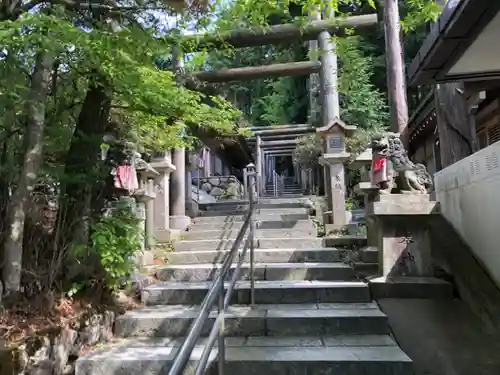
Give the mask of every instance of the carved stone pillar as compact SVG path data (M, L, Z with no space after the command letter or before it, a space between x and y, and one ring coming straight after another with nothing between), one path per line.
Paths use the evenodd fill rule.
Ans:
M169 206L170 175L172 171L175 171L175 167L170 161L170 157L166 156L154 158L150 164L159 174L157 179L158 185L153 205L154 205L154 237L157 242L166 242L170 240L170 229L169 220L170 216L169 211Z

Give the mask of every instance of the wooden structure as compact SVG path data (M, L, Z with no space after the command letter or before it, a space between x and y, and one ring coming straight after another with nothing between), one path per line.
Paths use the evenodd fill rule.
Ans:
M500 94L500 58L493 47L500 36L500 2L493 2L485 0L464 0L447 3L439 20L430 27L430 32L408 70L410 84L416 86L424 86L427 90L410 121L406 134L409 141L408 150L416 161L426 164L431 172L450 165L482 148L500 140L499 102Z
M213 35L209 34L185 36L181 40L180 46L184 52L195 51L208 46L218 48L231 47L235 48L283 43L297 43L298 41L317 40L318 47L323 51L318 59L313 57L310 61L294 62L253 67L246 67L213 71L196 72L186 76L183 84L190 88L199 85L200 89L208 94L221 82L227 82L269 77L274 77L308 75L312 77L320 76L321 95L321 125L327 125L339 116L339 104L336 75L337 67L337 60L331 40L331 34L343 35L346 28L362 31L375 28L377 24L377 14L333 18L333 13L325 11L322 18L320 12L315 12L306 25L292 24L273 25L268 28L253 29L251 28L235 30L222 35ZM267 127L266 129L253 131L255 138L255 149L254 156L259 175L263 176L269 165L273 165L277 158L287 157L291 159L293 151L295 147L297 134L302 134L302 126L295 126L291 129L286 129L281 126L279 130ZM304 174L298 172L294 165L293 183L304 185ZM267 180L263 180L260 185L260 191L264 192ZM304 131L311 132L311 125L306 125ZM239 150L246 148L239 142Z
M207 47L216 48L223 48L228 47L237 48L287 43L294 43L316 39L321 32L325 31L337 35L344 35L346 29L353 29L361 31L373 30L377 23L377 14L368 14L366 15L354 16L339 18L329 18L325 20L312 20L306 25L294 23L276 25L268 27L235 29L225 34L196 34L182 37L182 49L186 52L190 52L203 49Z
M497 45L500 34L500 2L488 0L465 0L461 1L449 1L446 5L441 16L436 23L432 25L428 36L408 70L409 81L410 85L421 85L430 82L448 82L462 80L468 81L500 78L499 58L493 46Z

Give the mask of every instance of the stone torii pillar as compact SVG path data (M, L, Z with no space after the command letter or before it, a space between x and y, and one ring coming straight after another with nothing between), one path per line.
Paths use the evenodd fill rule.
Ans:
M186 153L185 148L175 148L172 153L172 161L176 168L172 172L170 183L170 198L171 202L170 215L170 228L179 232L187 229L190 223L190 218L186 214ZM183 53L178 49L174 49L173 56L174 70L178 77L177 81L180 86L180 73L184 67Z
M320 163L328 169L329 180L325 181L328 199L328 206L331 211L332 224L336 228L343 227L346 223L345 186L345 177L344 164L350 157L350 153L346 152L345 137L350 137L355 131L357 127L347 125L338 118L336 118L325 126L316 129L316 132L323 138L323 154L320 158Z

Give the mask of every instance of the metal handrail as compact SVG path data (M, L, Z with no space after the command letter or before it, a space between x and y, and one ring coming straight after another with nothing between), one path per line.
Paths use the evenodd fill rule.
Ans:
M218 340L218 363L219 375L223 375L223 371L225 360L225 344L223 328L224 324L224 315L227 308L238 278L242 263L246 255L248 248L250 248L250 292L251 306L255 304L254 258L254 242L255 224L253 216L256 205L254 191L256 187L256 172L247 172L248 180L248 187L249 208L245 216L244 222L233 244L222 265L218 271L211 287L201 304L199 314L190 327L186 337L174 358L168 375L182 375L198 339L214 305L216 298L218 298L218 315L215 321L196 369L195 375L200 375L204 374L210 355L217 338ZM225 281L248 229L248 234L231 279L224 294Z

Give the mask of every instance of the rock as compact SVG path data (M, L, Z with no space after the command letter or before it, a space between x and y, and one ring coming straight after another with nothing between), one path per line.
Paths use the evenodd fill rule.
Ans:
M112 311L105 311L102 317L101 326L100 342L107 342L112 338L113 334L113 327L115 319L115 313Z
M26 345L21 345L16 349L15 354L17 364L20 370L23 371L26 369L30 362L30 358L28 354L26 349Z
M221 179L217 177L212 177L208 179L208 182L213 186L219 186L221 182Z
M213 187L211 191L210 190L210 195L215 197L219 197L223 195L224 191L221 188L217 187Z
M70 329L63 329L60 334L54 340L54 344L52 350L52 358L54 362L54 375L62 375L67 365L69 357L72 351L73 351L74 345L78 337L78 332L74 330Z
M44 360L39 363L35 365L26 372L26 375L53 375L54 373L54 364L52 361L48 360Z
M101 316L96 314L97 315L92 315L88 317L84 324L84 328L80 331L79 336L79 340L82 346L92 346L98 343L100 338L101 332Z
M208 193L212 190L212 185L208 182L203 182L205 183L201 184L200 189Z
M62 375L74 375L75 373L75 364L73 363L69 363L71 364L67 364L63 371Z
M73 329L65 328L49 332L44 336L35 336L27 338L23 343L14 348L0 347L0 375L74 375L74 368L73 357L80 355L82 350L99 343L103 343L110 340L115 319L115 313L111 311L106 311L100 314L90 314L82 323L74 322Z
M29 340L26 346L26 351L30 358L30 362L36 365L41 362L50 359L51 351L51 343L49 338L44 336L40 336L38 337L34 337Z

